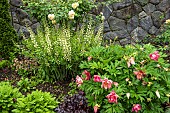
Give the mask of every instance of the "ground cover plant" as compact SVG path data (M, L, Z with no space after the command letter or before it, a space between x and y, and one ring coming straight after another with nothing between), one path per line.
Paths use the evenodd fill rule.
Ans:
M131 112L135 112L150 113L155 112L159 113L163 112L163 107L160 105L165 102L169 102L170 78L170 64L166 63L163 58L167 56L161 52L157 51L155 47L149 44L143 46L139 45L131 46L133 45L128 45L124 47L117 45L113 45L106 47L101 47L101 46L93 48L85 53L86 57L88 57L88 61L83 61L80 65L81 68L86 70L81 75L76 77L76 82L79 88L85 92L88 100L89 105L94 107L94 112L96 113L99 108L101 113L114 113Z

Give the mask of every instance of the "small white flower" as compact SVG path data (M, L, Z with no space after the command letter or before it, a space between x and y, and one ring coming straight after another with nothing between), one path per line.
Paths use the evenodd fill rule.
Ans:
M69 19L74 19L75 12L72 10L70 12L69 10L68 16L69 14Z
M55 18L55 15L53 14L49 14L48 17L51 21L52 20Z
M80 5L78 4L80 3L76 2L72 4L72 8L75 9Z
M157 97L160 98L160 94L158 90L155 92Z
M100 12L101 15L103 15L103 12Z
M126 93L127 98L129 99L130 97L130 93Z

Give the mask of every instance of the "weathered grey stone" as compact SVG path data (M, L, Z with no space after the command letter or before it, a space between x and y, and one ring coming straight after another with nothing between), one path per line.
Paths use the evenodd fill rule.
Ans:
M137 1L140 5L141 3L141 7L142 6L146 5L149 1L150 0L136 0L136 3Z
M26 18L22 20L20 24L23 26L29 26L33 23L28 19Z
M150 4L151 3L155 5L159 4L160 2L160 0L150 0Z
M157 5L157 9L163 12L165 12L170 6L170 0L163 0Z
M29 37L30 35L30 34L26 27L22 26L21 25L18 33L19 33L19 36L24 35L25 37Z
M140 14L139 12L139 19L141 19L147 16L147 15L143 10Z
M132 36L135 42L140 42L140 40L143 40L145 36L146 37L148 34L148 33L140 27L138 27L132 31L131 34L131 38Z
M109 32L110 31L110 27L107 21L105 21L104 24L104 31L102 32L106 33L104 32Z
M157 35L157 34L159 30L154 26L153 26L149 29L149 33L153 35Z
M155 11L156 9L155 5L154 5L150 3L146 5L143 7L143 8L146 13L149 14Z
M37 33L37 27L38 29L40 27L40 23L38 22L34 24L31 26L31 27L34 33Z
M103 10L103 17L104 15L105 19L108 19L110 16L112 12L112 9L110 7L106 6L105 6Z
M128 32L132 32L139 24L139 21L138 16L134 16L130 19L129 20L127 23L127 30Z
M114 40L115 39L117 35L113 32L108 32L104 34L104 39L107 40Z
M118 10L126 7L131 5L132 4L132 0L124 0L123 2L115 3L113 4L113 8L114 10Z
M16 23L13 23L14 28L16 32L18 32L20 28L20 25Z
M116 18L117 17L113 17L111 16L108 20L109 26L110 24L110 29L114 31L116 30L120 30L125 29L126 25L124 20Z
M154 26L156 26L158 29L161 25L161 18L164 14L162 12L158 11L155 11L151 14Z
M121 39L119 42L122 46L129 44L131 44L131 37L126 37L128 38Z
M15 12L12 12L12 19L13 23L19 23L17 16Z
M20 21L25 18L28 18L29 16L24 10L17 8L16 12L17 16Z
M166 11L165 16L165 18L168 19L170 19L170 8Z
M150 27L154 25L153 24L151 17L152 16L148 16L146 17L141 19L140 22L140 26L145 30L149 31L149 29L152 28Z
M17 7L24 5L23 4L22 0L10 0L10 4Z

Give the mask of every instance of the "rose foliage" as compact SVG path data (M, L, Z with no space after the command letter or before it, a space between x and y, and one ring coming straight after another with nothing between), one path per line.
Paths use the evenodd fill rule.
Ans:
M136 46L128 45L124 47L117 45L113 45L105 47L100 46L91 48L90 51L84 53L84 56L88 58L79 65L81 69L85 70L81 75L77 75L78 80L76 81L79 88L85 92L88 100L88 104L94 108L94 112L96 113L99 111L102 113L127 113L131 112L146 113L159 113L163 112L162 103L169 101L170 85L170 64L166 63L165 59L163 58L167 56L160 51L158 51L153 45L147 44L142 46L140 45L134 45ZM90 77L90 79L86 78Z

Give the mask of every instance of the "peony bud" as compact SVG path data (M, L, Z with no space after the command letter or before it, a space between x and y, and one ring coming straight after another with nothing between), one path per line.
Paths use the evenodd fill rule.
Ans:
M157 97L160 98L160 94L158 90L155 92Z
M130 97L130 93L126 93L127 98L129 99Z

